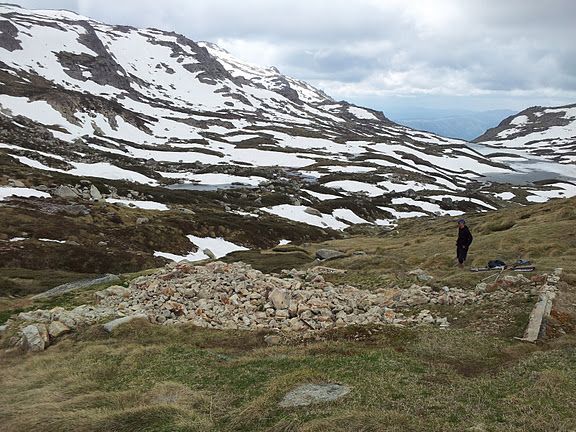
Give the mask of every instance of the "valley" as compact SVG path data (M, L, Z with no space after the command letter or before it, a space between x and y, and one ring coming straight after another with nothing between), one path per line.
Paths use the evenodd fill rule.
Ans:
M193 41L172 31L107 24L68 11L27 9L0 3L0 363L0 431L218 431L423 430L525 431L572 430L574 423L576 300L576 107L532 107L508 118L469 143L393 123L383 112L337 100L304 81L240 60L214 43ZM464 269L455 260L456 220L464 218L475 236ZM496 258L510 265L506 270L471 272ZM536 269L523 273L512 271L517 261L528 260ZM537 319L536 340L523 340Z

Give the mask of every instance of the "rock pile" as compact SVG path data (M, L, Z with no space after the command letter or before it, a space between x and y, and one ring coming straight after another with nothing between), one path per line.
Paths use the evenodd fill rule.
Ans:
M187 262L169 265L154 274L134 279L128 287L113 286L95 293L96 305L83 305L69 311L59 308L21 313L9 321L5 333L11 335L10 344L34 351L43 350L58 337L81 327L124 317L148 319L152 323L167 325L186 323L208 328L253 330L262 329L281 331L311 331L351 325L382 324L435 324L445 328L449 325L446 318L436 317L428 310L420 310L416 315L410 316L399 311L403 308L441 302L444 297L447 304L459 304L473 294L457 290L438 293L427 287L414 286L408 290L384 289L373 291L362 290L348 285L336 286L324 280L324 275L343 271L324 267L317 267L304 271L291 270L275 276L264 274L241 262L229 264L217 261L199 267ZM108 326L108 331L128 320L117 320Z
M321 269L298 272L286 272L283 278L264 274L243 263L230 264L215 262L202 266L195 266L189 263L182 262L155 274L134 279L129 288L112 287L98 293L99 305L117 310L124 315L146 314L152 322L166 325L187 322L203 327L230 329L274 329L287 331L316 330L355 324L398 324L411 321L390 307L394 302L390 296L382 292L370 292L349 286L336 286L325 281Z

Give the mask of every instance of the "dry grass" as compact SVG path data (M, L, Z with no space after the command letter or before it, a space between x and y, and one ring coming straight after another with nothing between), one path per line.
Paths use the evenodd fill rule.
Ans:
M337 280L364 283L367 288L376 288L382 285L408 283L404 273L415 268L422 268L434 277L433 286L449 285L463 288L472 287L487 275L470 273L457 268L455 257L456 224L452 218L403 220L397 230L380 237L358 237L329 241L313 245L308 248L310 252L323 248L333 248L349 254L347 258L331 261L330 266L348 269L350 274ZM576 198L536 206L520 207L482 214L467 215L466 219L474 237L466 265L472 267L483 267L491 259L500 259L511 264L520 258L532 260L538 271L550 271L557 267L564 267L566 278L576 277ZM367 255L353 255L361 250Z
M278 431L354 431L409 430L436 431L487 430L526 431L570 430L576 420L573 394L576 390L576 364L572 346L543 351L538 348L495 338L488 338L461 331L446 332L430 329L377 329L360 341L349 340L352 328L333 332L329 341L267 348L263 346L261 333L210 331L191 327L167 328L134 322L110 337L94 329L75 340L69 339L39 355L3 354L0 401L1 431ZM277 404L284 394L298 384L324 381L344 383L352 387L352 392L340 401L300 408L282 409Z
M496 336L474 333L474 324L494 311L477 306L458 310L463 329L452 327L448 332L433 328L349 328L330 331L318 341L266 348L263 339L264 333L208 330L188 326L162 327L136 321L109 335L97 326L68 337L41 354L1 353L0 400L0 431L325 431L573 431L576 420L576 355L574 335L566 335L542 345L522 345L511 338L523 323L532 304L507 304L515 322ZM433 286L446 284L470 289L482 276L453 267L454 222L448 219L402 222L397 233L376 237L357 237L306 246L308 253L325 246L347 251L351 256L328 263L350 271L339 280L368 288L410 284L416 280L406 276L407 271L419 266L434 276ZM509 209L500 213L468 216L468 222L475 236L469 263L478 266L495 257L510 261L520 257L533 260L541 271L564 266L563 291L573 296L576 277L575 199L538 206ZM277 406L284 394L300 383L327 381L349 385L353 391L338 402L288 409ZM267 256L269 266L276 267L283 253ZM566 297L563 306L569 310L573 297ZM367 255L351 255L361 249Z

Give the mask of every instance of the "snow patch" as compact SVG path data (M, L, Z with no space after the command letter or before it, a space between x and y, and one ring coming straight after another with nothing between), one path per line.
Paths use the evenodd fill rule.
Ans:
M106 198L106 202L113 204L118 204L130 207L133 207L141 209L148 210L166 211L170 210L169 207L164 204L152 201L144 201L132 200L120 199Z
M217 258L221 258L232 252L249 250L247 248L230 242L220 237L217 238L205 237L204 238L191 235L186 236L192 243L198 247L198 251L190 253L184 256L168 253L155 251L154 256L166 258L170 260L178 262L184 260L193 262L211 258L203 252L205 249L209 249Z
M1 201L15 197L28 198L32 197L39 198L51 198L51 196L47 193L35 190L30 188L12 187L0 187L0 201Z

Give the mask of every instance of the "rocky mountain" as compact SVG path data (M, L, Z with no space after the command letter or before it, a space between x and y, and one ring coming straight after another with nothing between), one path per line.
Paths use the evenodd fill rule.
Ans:
M492 148L496 152L507 155L502 157L522 158L533 156L561 164L572 165L576 164L576 104L557 107L531 107L502 121L497 127L490 129L473 141Z
M284 207L273 206L263 210L297 219L307 219L304 205L361 194L380 200L380 210L370 220L393 218L395 209L425 213L460 211L441 199L464 200L466 187L483 172L508 172L508 168L471 150L462 142L399 126L376 111L336 101L306 83L284 76L274 68L261 68L242 62L214 44L194 42L181 35L159 30L107 25L66 11L33 11L3 4L0 43L0 103L2 107L2 151L24 164L37 169L107 179L122 179L153 186L166 186L177 183L223 184L242 183L255 187L275 179L287 179L291 185L302 184L307 190L294 191ZM331 222L337 206L322 211L317 222L322 225ZM411 194L435 196L418 200L394 195L409 190ZM470 202L468 208L491 208L491 202Z

